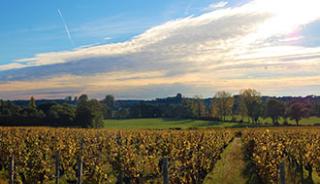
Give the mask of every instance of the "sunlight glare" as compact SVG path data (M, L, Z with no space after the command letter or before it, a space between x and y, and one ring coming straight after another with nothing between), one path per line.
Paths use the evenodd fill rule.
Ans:
M266 12L271 14L271 18L269 19L263 24L258 28L258 33L263 37L267 37L275 35L284 36L298 31L303 26L315 20L320 17L320 13L319 9L320 5L320 0L257 0L256 4L261 12Z

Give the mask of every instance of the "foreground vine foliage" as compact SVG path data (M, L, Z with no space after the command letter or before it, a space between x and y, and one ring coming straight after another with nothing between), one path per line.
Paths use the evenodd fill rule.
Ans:
M127 131L96 129L64 129L42 128L0 128L0 169L8 179L9 177L9 165L11 157L14 156L15 160L15 180L19 183L53 183L55 180L55 161L58 157L60 161L59 167L60 175L59 179L61 183L74 183L77 178L77 162L80 157L83 161L83 179L84 183L115 183L119 182L130 183L161 183L161 164L162 158L169 157L169 171L171 183L201 183L205 177L213 168L220 154L233 137L232 130L217 129L213 130L188 130L184 131L164 130L147 130Z
M312 173L314 172L320 176L320 128L274 128L268 129L262 128L260 129L252 129L243 131L243 140L247 148L247 152L255 166L255 169L258 175L264 183L279 183L279 164L283 161L287 162L290 166L295 166L296 171L295 176L298 172L302 172L302 177L304 169L308 174L308 178L305 180L312 180Z

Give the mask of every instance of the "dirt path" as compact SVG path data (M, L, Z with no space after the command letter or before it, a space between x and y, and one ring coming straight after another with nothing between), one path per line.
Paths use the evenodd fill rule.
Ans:
M246 165L245 161L244 160L243 150L243 145L240 138L235 138L233 142L231 143L230 144L222 154L221 159L217 162L215 167L211 174L210 172L203 183L205 184L244 184L248 181L247 180L246 176L243 175Z

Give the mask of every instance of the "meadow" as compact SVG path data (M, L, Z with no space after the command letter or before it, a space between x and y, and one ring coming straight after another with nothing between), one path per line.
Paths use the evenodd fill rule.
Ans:
M249 127L253 124L245 122L241 123L237 122L231 122L231 117L227 117L228 122L215 121L205 120L183 119L170 119L154 118L132 119L110 119L104 120L104 127L114 129L158 129L179 128L183 129L194 128L219 128L224 127L226 128L231 127L235 128L244 127ZM300 125L315 125L320 124L320 117L308 117L310 118L305 118L301 120ZM261 119L261 125L268 126L272 126L272 121L270 117L265 119ZM295 122L292 120L288 120L290 125L295 125ZM241 117L236 117L236 120L239 121ZM280 122L284 121L281 118ZM247 119L249 118L245 118L245 120Z

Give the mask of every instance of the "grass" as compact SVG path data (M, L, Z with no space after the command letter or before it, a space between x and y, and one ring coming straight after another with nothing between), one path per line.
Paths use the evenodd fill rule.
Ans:
M252 125L247 123L229 122L221 122L204 120L182 119L173 119L151 118L146 118L144 119L126 119L120 120L110 119L104 121L104 127L114 129L157 129L180 128L184 129L191 128L205 128L210 127L214 128L229 127L244 127ZM312 125L320 122L320 117L311 117L306 119L302 119L300 123L302 125ZM271 125L271 118L261 119L260 122L266 123ZM289 120L289 123L295 125L295 121ZM237 120L241 117L237 117L236 116ZM282 120L279 121L282 123ZM247 120L247 118L244 119Z
M232 184L236 183L239 184L243 184L247 183L247 179L248 180L246 176L244 176L244 171L246 167L246 164L244 160L243 149L242 151L243 147L240 138L235 138L233 142L227 147L223 153L222 152L221 158L216 164L212 172L208 174L206 178L205 179L204 184L212 184L217 183Z
M300 121L299 124L304 125L309 125L320 124L320 117L308 117L310 118L305 118ZM261 119L260 121L268 123L272 123L272 119L271 118L267 118L265 119ZM290 124L294 124L295 126L296 122L293 120L288 119L288 123ZM281 118L279 119L280 123L283 123L284 120Z
M239 123L234 123L228 122L224 123L212 121L202 120L182 119L184 120L170 119L152 118L148 118L146 119L138 119L110 120L105 120L104 123L104 127L114 129L158 129L179 128L185 129L189 128L193 128L220 127L238 127L242 125Z

